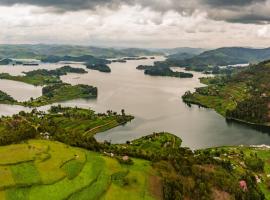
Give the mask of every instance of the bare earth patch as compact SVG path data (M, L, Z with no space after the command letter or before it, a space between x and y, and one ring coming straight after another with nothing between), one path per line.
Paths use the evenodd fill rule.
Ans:
M150 176L149 179L149 189L152 195L157 199L162 200L163 198L162 182L161 178L157 176Z
M224 191L219 190L217 189L213 189L212 191L212 195L214 200L230 200L232 199L230 194Z

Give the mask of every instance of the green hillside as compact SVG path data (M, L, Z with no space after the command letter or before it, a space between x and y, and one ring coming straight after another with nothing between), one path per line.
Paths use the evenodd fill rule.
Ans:
M202 82L208 85L207 87L197 88L195 93L187 92L183 97L184 101L189 104L196 104L215 109L219 113L229 119L233 119L249 123L264 125L270 125L269 109L270 101L270 61L267 61L251 66L241 72L228 76L219 76L212 78L201 79Z
M18 199L22 200L41 199L55 200L66 199L90 200L101 199L135 199L145 199L150 200L156 198L151 191L151 179L155 174L149 162L137 159L133 159L134 165L124 165L119 163L116 159L97 153L81 149L68 146L61 143L43 140L30 140L25 143L3 147L0 147L1 158L0 159L0 199L5 199L9 200Z
M197 71L204 71L211 70L215 66L223 66L239 64L254 63L265 60L270 59L270 48L262 49L258 49L238 47L226 47L204 52L191 58L181 59L176 56L171 56L165 61L170 65L182 67L186 67L189 69Z

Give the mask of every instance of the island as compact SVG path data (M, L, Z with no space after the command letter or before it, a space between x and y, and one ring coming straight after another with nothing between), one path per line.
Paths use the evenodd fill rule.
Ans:
M141 199L142 195L147 199L192 199L196 200L207 199L218 199L221 195L229 199L251 199L262 200L269 197L270 193L268 187L269 179L267 175L270 165L267 159L270 155L268 150L260 147L221 147L192 151L186 147L181 147L182 140L174 135L166 132L154 133L132 141L128 141L124 144L112 144L108 141L100 142L95 140L94 135L119 125L124 124L133 119L131 115L126 115L123 109L120 114L110 111L106 113L96 113L89 109L74 108L55 106L47 113L35 110L29 113L22 112L11 117L0 117L0 145L5 145L0 147L1 156L0 161L0 176L1 180L0 189L0 197L8 197L8 199L20 199L21 194L25 194L32 199L86 199L112 198L121 199Z
M0 103L3 104L15 104L16 102L16 100L12 97L6 93L0 90Z
M193 74L192 73L180 72L176 72L172 70L171 69L168 65L162 62L156 62L155 61L154 66L142 65L140 65L136 68L139 70L144 70L144 74L154 76L166 76L170 77L187 78L192 78L193 76Z
M5 79L24 82L30 84L35 85L39 85L43 86L42 91L42 96L35 99L31 98L29 101L23 102L19 102L14 99L4 92L0 91L0 103L7 104L12 104L21 105L29 107L37 107L59 102L81 98L85 99L96 98L98 94L98 89L95 87L81 84L77 85L73 85L61 82L60 76L65 75L68 73L76 73L83 74L88 72L82 68L73 68L69 66L65 66L54 70L50 70L40 69L32 71L26 72L24 76L13 76L9 74L4 73L0 74L0 79Z
M37 107L54 103L71 100L76 99L80 99L80 98L84 99L97 98L98 91L96 87L81 84L77 85L73 85L65 83L56 83L58 84L54 84L46 86L42 88L42 96L39 97L35 99L30 99L29 101L20 103L19 104L30 107Z
M110 67L108 65L104 64L86 64L86 68L88 69L95 70L106 73L110 73L111 71Z
M13 76L9 74L5 73L1 73L0 75L0 79L4 79L18 81L23 82L37 86L41 86L49 84L59 83L63 82L60 80L60 76L65 75L67 75L69 73L74 73L83 74L88 72L82 68L75 68L68 66L63 66L63 67L53 70L40 69L32 71L26 72L23 73L26 75L20 76Z
M197 88L195 93L188 92L182 97L184 102L188 104L197 104L209 108L215 109L219 113L228 119L251 124L266 126L270 125L269 109L270 95L269 89L270 87L270 61L265 61L256 65L252 65L238 73L227 76L218 76L211 78L202 78L201 82L207 85L206 87Z

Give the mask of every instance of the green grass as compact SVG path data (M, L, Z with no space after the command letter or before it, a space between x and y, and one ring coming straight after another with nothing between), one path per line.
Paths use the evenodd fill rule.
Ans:
M28 162L24 163L13 165L9 168L11 168L12 176L17 186L18 185L23 186L27 186L37 184L41 182L41 181L38 170L36 168L33 162Z
M194 93L190 95L186 96L183 96L184 101L188 103L201 105L205 107L214 109L215 111L224 116L226 115L227 110L232 110L236 108L238 102L240 102L248 98L249 97L248 90L246 85L242 83L236 84L230 84L223 86L215 85L211 85L208 80L202 79L202 82L209 84L210 84L208 87L200 88Z
M66 199L77 200L116 199L154 199L149 191L148 180L149 176L152 175L152 168L149 161L134 159L134 165L121 165L116 159L105 156L101 154L77 148L71 147L61 143L44 140L31 140L24 144L13 145L1 147L2 152L15 154L15 150L19 151L23 149L25 154L28 154L32 156L23 159L26 162L21 162L17 157L18 163L14 161L10 164L3 164L0 168L0 199L15 200L35 200L39 199L46 200L57 200ZM24 148L29 145L43 151L36 151L32 152L33 148ZM50 155L45 157L44 155Z
M247 168L247 167L242 165L245 163L244 159L249 158L251 154L255 155L256 154L258 158L262 159L264 162L264 171L262 172L252 172L253 174L258 176L261 177L261 183L257 183L267 199L270 199L270 190L267 186L267 180L269 180L270 179L266 176L270 174L270 150L268 149L258 148L248 147L242 146L244 147L230 147L228 146L226 147L210 148L210 154L214 154L217 151L221 153L220 158L224 160L229 160L234 166L233 174L240 179L241 175L242 175L246 172ZM243 152L244 158L240 156L242 151L242 154Z
M84 163L74 159L75 160L71 160L66 163L62 166L62 169L66 172L67 176L68 179L72 179L76 177L81 171L84 165Z

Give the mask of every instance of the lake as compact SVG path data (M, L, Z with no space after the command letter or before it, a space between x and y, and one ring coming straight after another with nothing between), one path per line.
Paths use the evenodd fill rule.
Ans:
M155 77L144 75L143 71L136 70L136 66L151 64L156 60L150 60L129 61L126 63L111 63L112 73L103 73L96 71L88 70L89 74L69 74L60 78L65 82L73 84L88 84L98 87L98 99L84 100L80 99L61 103L62 105L71 106L76 106L86 108L90 107L98 112L106 112L108 109L120 112L122 108L128 113L134 115L135 119L130 123L99 134L95 137L100 141L107 140L116 143L121 143L155 132L165 131L170 132L182 138L184 146L188 146L193 149L224 145L229 145L270 144L270 136L266 134L241 124L235 123L227 123L224 118L212 110L195 106L189 107L182 102L181 96L188 90L194 90L194 88L202 86L199 82L198 78L204 76L200 73L193 72L194 77L190 79L183 79L167 77ZM7 84L0 82L1 86L1 90L8 92L12 96L19 98L19 96L12 90L16 90L17 85L24 94L24 98L40 95L41 88L35 88L35 87L12 81ZM63 64L42 64L39 66L6 66L0 67L0 72L7 72L13 74L20 74L24 71L29 71L39 68L53 69L63 66ZM24 108L16 106L0 105L0 115L13 114ZM84 67L79 64L71 64L71 66L80 67ZM157 56L156 61L165 59ZM40 108L45 111L49 106Z

